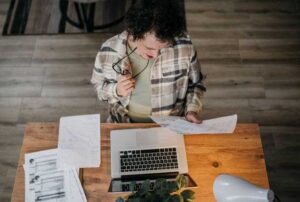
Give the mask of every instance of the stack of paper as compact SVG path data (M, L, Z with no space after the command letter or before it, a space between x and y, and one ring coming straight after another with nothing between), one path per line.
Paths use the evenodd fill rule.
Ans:
M24 166L25 174L25 201L29 202L36 201L59 202L86 202L87 200L82 187L78 176L79 168L94 167L100 167L100 114L96 115L90 115L66 117L62 117L60 121L59 132L59 140L57 149L46 150L32 153L25 154L25 162Z
M33 153L25 154L25 163L24 167L25 171L25 201L28 202L38 201L57 202L64 202L68 201L81 202L85 202L87 201L78 176L78 171L74 168L66 169L62 169L58 167L57 158L57 149L52 149Z

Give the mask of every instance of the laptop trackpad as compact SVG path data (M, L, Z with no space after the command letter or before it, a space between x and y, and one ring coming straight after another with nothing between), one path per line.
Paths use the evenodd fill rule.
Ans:
M158 138L159 137L155 134L147 132L149 131L144 131L142 132L137 132L136 135L136 142L137 146L146 146L157 145L159 141Z

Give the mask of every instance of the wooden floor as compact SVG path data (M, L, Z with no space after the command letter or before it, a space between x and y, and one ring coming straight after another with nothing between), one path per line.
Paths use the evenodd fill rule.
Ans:
M237 113L239 117L239 121L244 123L253 122L260 123L265 155L270 183L272 188L284 202L296 202L300 201L299 189L300 185L300 55L300 2L293 0L282 1L278 0L225 0L186 0L186 8L187 27L197 48L203 71L207 75L206 84L208 90L204 99L203 119ZM0 37L0 201L10 201L10 196L12 189L24 127L27 122L36 121L40 122L49 121L58 122L61 116L95 113L100 112L104 121L106 116L106 105L99 103L89 81L91 74L96 53L101 43L113 34L88 34L83 35L23 36ZM2 30L9 4L9 0L0 0L0 30Z
M5 33L9 35L11 34L15 35L32 34L30 35L41 34L75 33L83 33L87 31L74 26L62 19L60 8L60 4L61 0L14 0L14 5L13 3L8 12L11 15L8 21ZM98 1L94 6L95 12L91 12L87 8L87 16L93 15L94 25L97 26L114 22L123 16L131 3L131 0L126 1L120 0L111 0L107 1ZM79 12L82 20L84 19L82 11L82 7L78 5L78 12L76 12L76 7L74 2L69 1L69 3L65 4L65 9L61 9L66 11L68 17L78 24L80 21L78 14ZM124 23L119 23L118 25L104 29L99 30L99 32L114 32L121 29L124 29ZM116 5L114 6L108 6L110 5Z

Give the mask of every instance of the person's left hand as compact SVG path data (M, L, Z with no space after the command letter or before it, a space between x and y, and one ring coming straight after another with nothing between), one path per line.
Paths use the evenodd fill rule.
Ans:
M186 117L185 115L186 120L190 122L199 124L203 122L202 121L199 116L198 116L196 112L190 112L192 111L188 112L187 111Z

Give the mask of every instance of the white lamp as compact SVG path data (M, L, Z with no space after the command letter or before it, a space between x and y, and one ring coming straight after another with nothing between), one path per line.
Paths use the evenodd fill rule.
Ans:
M255 185L239 177L227 174L220 174L215 180L213 186L213 191L215 198L218 202L273 202L274 200L274 193L272 190L263 188Z

